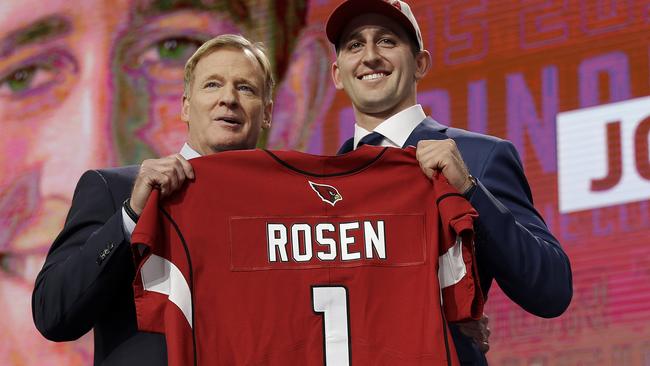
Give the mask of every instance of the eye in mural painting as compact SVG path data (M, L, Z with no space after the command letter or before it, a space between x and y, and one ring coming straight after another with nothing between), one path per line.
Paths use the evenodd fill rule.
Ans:
M61 78L56 69L56 63L51 60L44 60L31 62L25 65L21 65L5 74L0 80L0 96L18 96L29 92L42 91L58 81Z
M203 42L202 37L170 34L172 35L167 34L164 38L155 39L151 41L140 42L133 50L129 52L128 59L133 61L128 63L127 71L134 76L143 75L154 85L166 85L170 86L174 85L182 87L183 81L183 71L185 63ZM170 93L175 95L179 92L170 90L164 91L160 90L159 92L166 94Z
M170 37L154 43L144 50L142 54L139 58L139 62L141 65L160 62L183 65L202 43L202 40L193 39L186 37Z
M3 84L6 83L10 91L14 92L19 92L23 91L30 86L35 74L36 69L33 65L29 67L20 69L7 77L3 82Z
M36 114L45 113L48 109L60 105L67 97L78 81L78 67L76 61L66 50L58 49L46 49L35 55L9 64L5 67L0 67L0 100L6 108L0 109L0 117L22 120Z
M195 51L200 45L199 41L194 41L187 39L177 38L179 39L167 39L158 43L157 45L158 54L161 60L187 60Z

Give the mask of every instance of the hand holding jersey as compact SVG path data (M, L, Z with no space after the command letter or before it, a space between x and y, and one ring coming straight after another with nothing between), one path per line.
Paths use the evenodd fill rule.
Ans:
M470 178L469 172L454 140L450 139L445 140L422 140L417 143L416 157L424 173L426 174L430 179L435 171L441 171L452 185L460 192L466 192L471 188L473 184Z
M489 341L489 337L491 333L488 323L488 316L483 314L481 318L477 321L473 321L461 322L457 323L456 325L463 334L475 340L478 344L478 346L481 352L486 353L490 348Z
M178 154L174 154L163 158L144 160L140 167L131 196L129 204L136 215L140 215L152 190L157 189L160 191L161 197L166 197L181 187L184 183L186 179L194 179L194 173L192 167L182 155Z

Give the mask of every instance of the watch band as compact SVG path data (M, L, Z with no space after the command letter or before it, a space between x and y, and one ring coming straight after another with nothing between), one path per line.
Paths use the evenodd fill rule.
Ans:
M139 218L139 215L135 213L135 212L130 205L130 198L127 198L123 203L123 207L126 213L133 221L133 222L137 223Z
M477 186L477 180L470 174L468 177L471 183L471 185L468 189L463 192L462 193L462 194L465 198L469 200L472 196Z

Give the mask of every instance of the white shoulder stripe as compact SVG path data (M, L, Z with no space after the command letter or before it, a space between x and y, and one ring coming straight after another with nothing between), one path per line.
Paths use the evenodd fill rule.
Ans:
M157 292L168 296L168 299L178 307L184 315L190 327L192 327L192 313L191 294L189 286L182 273L175 265L165 258L152 254L144 263L140 271L145 291Z
M461 280L466 274L466 269L462 254L462 238L457 235L455 245L448 250L445 254L439 257L439 267L438 276L441 289L451 286L461 281Z

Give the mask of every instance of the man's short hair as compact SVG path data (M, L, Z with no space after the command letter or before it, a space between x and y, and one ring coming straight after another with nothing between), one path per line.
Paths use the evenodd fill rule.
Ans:
M253 43L241 35L229 34L223 34L209 40L202 44L188 60L185 65L184 72L184 91L183 96L189 99L191 85L194 78L194 71L199 61L205 56L219 49L226 48L235 48L243 51L248 50L254 55L264 74L264 85L263 98L266 103L270 102L272 98L274 83L271 66L264 45L260 42Z

